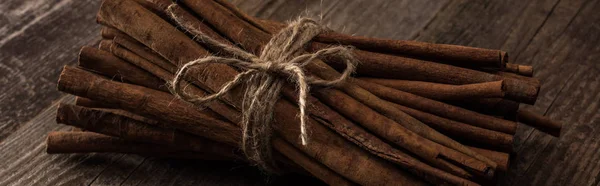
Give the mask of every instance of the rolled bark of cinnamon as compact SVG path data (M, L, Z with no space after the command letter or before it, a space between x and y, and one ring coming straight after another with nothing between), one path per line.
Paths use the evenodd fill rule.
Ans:
M437 116L436 115L421 111L397 104L395 104L396 107L419 120L427 124L433 128L442 132L454 138L456 138L471 141L491 147L497 149L501 149L505 151L511 151L514 137L508 134L492 130L477 127L456 121Z
M348 99L342 103L351 105L354 104L359 107L346 107L349 105L330 105L343 114L354 117L353 120L358 120L360 124L368 128L375 133L380 136L394 142L408 150L433 163L440 167L445 168L449 171L453 171L454 168L449 168L450 164L445 163L443 159L438 159L438 154L464 166L478 174L489 176L493 175L494 162L469 150L451 139L439 133L382 100L356 85L349 83L340 88L357 100ZM192 2L183 2L189 7L201 16L222 34L227 36L247 50L257 53L270 38L268 34L261 32L247 23L226 15L228 12L221 7L211 5L206 1L194 1ZM316 60L317 62L308 64L304 67L309 71L313 73L317 73L322 78L329 80L336 79L340 74L327 65ZM323 101L325 99L334 98L333 94L338 94L334 97L337 99L345 94L336 93L334 89L323 90L323 92L330 92L319 98ZM363 109L361 113L365 114L370 112L372 117L367 117L356 115L349 111L353 109ZM391 116L394 120L402 125L396 125L394 121L389 119L370 110L369 107L388 116ZM368 123L364 118L379 118L378 120L372 120ZM412 138L416 140L400 140L402 138ZM229 22L228 27L223 27L225 22ZM419 143L425 143L430 145L416 145ZM328 104L339 103L330 101ZM486 160L486 163L476 161L478 160L482 161ZM426 139L423 140L417 140L422 137ZM464 174L459 172L453 172L456 174ZM359 99L364 105L357 102ZM410 134L414 132L419 135ZM387 131L381 130L385 128Z
M172 128L152 126L140 121L111 113L73 105L62 104L58 106L57 117L57 123L67 124L73 126L79 127L94 132L114 136L128 140L146 142L165 145L176 148L199 152L208 151L216 153L228 158L228 159L235 158L241 159L240 155L235 153L234 147L225 144L212 141L178 131ZM167 125L158 123L154 125L169 126Z
M412 162L407 166L417 166L417 170L424 169L432 171L432 169L413 158L405 159L399 157L399 155L410 157L410 156L396 150L383 142L375 138L369 137L369 135L358 135L361 134L366 134L366 132L361 132L363 129L355 127L342 117L338 116L335 112L329 111L325 108L317 101L313 100L315 98L308 98L314 107L321 108L318 113L328 113L319 117L330 122L324 122L319 119L319 122L332 128L337 131L341 130L346 132L341 132L342 136L346 136L347 139L383 158L397 163L404 164L408 162ZM174 75L164 73L157 67L151 67L146 60L146 62L138 56L135 56L123 50L117 46L112 49L114 54L128 60L130 62L139 66L156 75L165 79L170 79ZM286 87L289 89L283 91L288 93L293 92L290 87ZM187 88L194 91L194 85ZM347 133L353 131L355 133ZM347 135L353 136L349 138ZM351 131L347 129L352 128Z
M204 111L200 111L193 109L189 109L186 102L175 100L165 100L165 98L171 98L171 94L157 91L150 96L141 90L132 90L116 89L108 87L102 87L112 83L107 80L103 80L83 71L68 67L65 67L60 77L58 85L58 89L75 95L98 100L106 100L117 99L130 100L127 102L116 104L123 108L140 111L149 115L160 113L169 113L171 109L180 110L187 110L187 114L199 116L193 119L181 112L172 113L170 117L176 117L186 122L172 123L173 125L177 124L179 129L188 131L210 139L232 145L237 145L239 137L239 129L231 124L210 117ZM95 80L98 82L85 82L98 86L85 87L83 82ZM204 125L192 126L185 123L199 123ZM137 108L141 106L146 106L152 108L141 110ZM115 104L115 102L105 101L110 104ZM133 97L125 97L126 94ZM93 95L97 98L89 97ZM168 108L163 106L168 104Z
M529 77L532 77L534 72L533 68L532 66L522 65L510 63L506 63L506 68L503 70L509 72Z
M505 152L499 152L491 150L473 147L470 148L475 151L488 157L498 163L498 169L503 171L507 171L510 164L510 154Z
M166 97L158 96L152 96L163 93L136 87L140 91L129 90L124 92L122 88L118 88L117 82L104 81L97 79L92 79L82 72L74 72L77 70L66 67L59 82L60 89L77 95L99 98L107 102L122 100L119 104L121 106L135 112L144 112L154 117L169 121L173 124L188 123L197 123L193 127L201 127L204 122L198 122L206 119L198 117L202 114L189 113L194 111L187 103L183 108L176 109L172 106L177 106L179 101L171 96ZM337 139L335 134L327 133L323 134L327 129L321 128L318 130L319 125L311 125L313 131L321 131L318 135L313 132L313 140L310 146L299 146L299 148L309 152L313 149L323 149L323 153L318 156L314 156L318 160L324 163L329 167L338 165L347 168L350 158L354 162L353 166L358 166L377 167L372 171L376 170L380 173L372 174L366 174L372 177L378 177L383 176L387 178L382 180L394 179L400 183L419 183L420 181L411 177L407 177L405 173L396 175L401 177L387 177L395 174L392 173L398 170L391 165L371 156L342 139ZM297 140L298 131L292 126L285 127L283 124L281 134L286 135L293 140ZM122 94L126 92L138 94L136 95L129 95L119 99L115 92ZM138 106L151 106L155 109L142 109ZM145 98L141 100L137 99L124 101L123 98ZM217 129L223 126L213 124L210 128ZM319 137L328 138L325 140L319 140ZM298 121L285 121L291 123L295 123ZM287 108L286 111L293 110L292 108ZM362 169L358 172L369 171ZM147 92L154 92L151 96ZM415 180L409 182L407 179ZM277 120L282 121L283 117ZM228 138L236 139L233 136ZM91 91L86 91L93 87ZM188 131L198 131L188 129ZM200 135L204 135L201 130ZM112 95L110 96L101 96L103 95ZM355 171L360 169L351 169ZM291 119L295 117L287 117Z
M46 152L50 154L71 153L120 153L135 154L147 156L171 158L195 159L210 160L236 160L229 157L207 151L202 152L192 151L188 151L163 145L148 143L129 141L119 138L91 132L50 132L46 140Z
M102 102L92 100L87 98L77 96L75 100L75 105L84 107L93 108L110 108L108 109L114 108L118 108L117 106L109 104Z
M448 131L453 131L452 133L466 138L472 140L476 140L482 142L482 143L491 145L497 148L504 149L510 148L512 145L512 137L495 132L491 131L486 133L487 130L469 126L465 126L465 124L456 124L457 122L449 120L426 113L405 107L407 109L413 110L411 111L402 110L410 114L414 117L425 122L431 125L436 129L440 128L444 128ZM147 71L162 78L171 79L173 75L163 75L166 73L159 71L157 71L156 67L151 67L146 65L142 62L140 63L138 58L118 49L114 50L115 54L124 59L143 68ZM130 47L137 48L142 48L134 45L129 45ZM117 41L119 37L115 37L115 41ZM193 90L193 87L188 88ZM110 62L106 61L102 63ZM464 127L458 127L462 125ZM471 130L469 128L475 128ZM416 112L419 114L414 114Z
M176 67L171 64L163 58L158 54L157 54L149 48L144 46L143 44L137 41L126 34L114 28L104 26L102 30L103 37L111 38L113 42L118 44L154 63L170 71L176 70ZM113 44L111 41L111 43L107 43L106 47L110 49ZM109 49L105 51L110 51Z
M405 160L398 157L399 153L405 156L409 156L399 152L395 151L392 147L386 146L381 146L381 144L386 144L382 142L376 143L377 139L371 139L366 136L361 135L350 138L346 138L356 143L356 139L362 143L357 143L358 145L371 151L377 152L376 154L385 159L389 160L393 162L408 162L406 161L418 162L418 160L414 159ZM122 51L119 47L113 47L113 52L127 60L151 72L154 72L157 76L165 78L172 78L172 74L168 75L158 69L160 67L152 67L146 63L150 62L143 62L140 58L127 53L126 51ZM325 119L329 121L344 122L349 122L341 119L329 116L324 116L324 120ZM191 90L196 90L193 85L187 88ZM362 144L370 142L373 146L367 145L360 145ZM326 125L333 122L320 122ZM199 91L192 91L197 93ZM346 127L352 127L347 125L346 125ZM425 164L420 166L426 166Z
M199 48L195 45L191 45L186 47L176 48L168 47L170 48L165 48L161 45L171 42L174 37L172 29L162 26L156 27L156 25L150 26L132 26L132 24L140 24L145 22L143 21L136 21L138 22L120 23L113 24L113 25L139 41L152 48L164 57L177 64L183 61L187 61L195 59L206 54L203 49ZM226 70L228 67L221 65L207 65L207 69L205 71L209 72L214 71L222 72L219 74L234 74L234 72ZM169 40L163 40L159 41L155 40L148 40L141 35L147 34L149 33L170 35ZM214 92L215 87L220 87L223 83L209 82L216 84L203 85L211 88ZM223 77L212 75L214 76L207 76L211 80L217 80L222 81L228 79ZM129 14L127 14L113 16L112 18L103 18L108 22L116 20L112 20ZM142 32L137 28L157 28L157 30L150 32L146 29ZM285 117L277 120L288 120L295 117ZM115 13L106 13L106 16L110 16ZM111 7L110 10L118 9L118 7ZM160 22L160 20L150 21L153 23ZM142 17L149 18L153 16L139 16ZM151 44L155 42L162 43L164 44ZM292 139L287 139L294 141L299 139L294 138ZM283 115L288 115L292 113L287 112ZM279 110L291 110L289 109L276 109ZM208 66L220 67L218 68L213 68ZM165 37L155 37L153 38L163 38ZM174 52L163 52L165 51L172 51ZM355 177L353 175L346 177ZM175 55L174 51L176 51L177 55ZM123 25L129 25L126 27ZM177 37L181 37L178 34ZM350 174L356 174L355 172Z
M520 103L509 100L491 97L502 97L503 93L503 81L490 82L473 84L459 85L452 85L436 83L415 81L390 79L370 78L358 78L368 82L374 83L399 90L427 98L440 101L457 106L485 114L503 116L507 119L514 120L519 104Z
M467 109L473 111L483 114L494 116L501 116L501 118L511 121L516 121L516 115L519 109L520 103L510 100L499 98L488 98L484 99L479 99L460 101L447 101L446 103Z
M100 72L109 71L114 71L111 69L119 69L118 73L114 74L104 74L112 78L119 80L124 79L131 79L140 80L139 82L143 86L158 90L168 91L163 81L149 74L143 70L136 66L123 61L108 52L90 47L83 47L80 51L78 60L79 66L96 71ZM112 61L108 63L98 63L98 61Z
M157 118L159 120L166 121L173 126L204 137L203 121L208 120L207 115L197 114L197 108L193 108L187 103L178 108L176 99L168 94L154 90L136 86L124 86L117 82L105 80L85 71L65 66L59 82L59 89L66 92L81 96L94 99L99 99L109 103L118 105L122 108L139 114ZM211 135L218 135L223 137L221 142L227 143L236 139L240 132L233 134L217 132L222 131L223 127L228 128L228 125L217 124L212 124L213 131ZM330 171L328 174L314 175L328 183L345 185L349 185L349 182L338 175ZM306 171L328 172L328 170L311 170L311 168L325 168L319 165L301 165ZM304 157L291 157L287 157L297 163L295 159L303 159L305 163L308 160ZM281 152L284 154L297 155L297 152ZM96 88L90 92L86 93L86 89L90 89L90 87ZM289 147L283 147L275 145L275 149L284 148L289 149ZM170 96L161 98L160 94L166 94ZM421 181L416 180L410 183L421 183ZM276 143L279 145L284 145L287 143ZM353 150L349 146L346 150ZM143 98L141 99L129 99L131 98ZM107 92L108 88L112 90ZM277 138L273 140L281 140Z
M516 123L481 114L454 106L421 97L408 93L381 85L366 82L359 80L354 81L354 82L383 98L399 104L427 112L450 119L467 123L476 126L509 134L514 134L516 131Z
M499 72L495 72L495 74L503 77L506 78L516 79L522 81L531 85L532 86L539 88L541 87L541 83L539 79L534 78L525 76L510 72L502 71L497 71Z
M535 128L539 130L557 137L560 137L562 127L562 123L549 119L549 118L525 109L522 109L518 111L517 117L517 121L524 123Z
M125 36L121 36L115 37L114 42L120 46L121 46L145 59L150 61L156 65L170 72L175 72L177 69L177 67L157 54L151 49L146 47L142 44L138 42L134 42L135 40L126 35L126 38Z
M374 52L380 52L434 61L451 65L472 68L496 68L503 69L508 59L506 52L498 50L487 49L463 46L443 44L438 44L415 41L382 39L354 36L332 32L318 35L315 40L323 43L332 44L352 45L362 50Z
M493 74L437 63L415 59L358 50L354 50L354 55L362 62L357 71L358 75L382 78L411 80L433 82L451 84L469 84L503 80L505 84L505 98L528 104L534 104L537 98L539 92L539 88L518 79L509 79ZM344 65L341 60L332 58L325 61L337 69L343 69ZM312 52L328 47L328 46L314 41L308 49Z
M117 29L105 26L103 26L101 30L101 35L103 39L109 40L113 40L114 38L114 37L118 36L122 37L126 37L126 34L125 34L121 32Z
M416 81L400 80L390 79L368 78L358 78L368 82L375 83L414 94L419 95L424 97L441 101L448 100L470 100L480 98L500 98L504 96L503 87L503 80L497 81L460 85L454 85Z
M383 54L375 52L359 50L354 50L354 55L362 62L356 72L360 75L374 77L394 79L401 79L423 81L452 84L469 84L503 80L501 76L464 68L422 60L398 56ZM510 79L506 81L506 95L508 99L529 104L534 104L537 98L539 91L539 87L526 84L519 80ZM335 59L330 59L325 61L338 70L345 68L343 60ZM313 41L308 49L312 52L328 47L328 44ZM492 53L500 52L495 55L500 57L503 64L508 59L505 52L497 51ZM277 33L282 26L263 26L262 28L271 27L270 34ZM270 24L270 21L253 21L254 24ZM196 2L182 2L199 14L201 14L189 4ZM244 14L235 8L229 10L236 11L235 15ZM246 38L253 38L246 33L238 33ZM229 3L219 0L218 2L222 5ZM224 5L223 7L231 8L234 5ZM251 20L250 16L240 16ZM206 5L212 2L204 2L201 4Z
M98 47L98 49L106 51L110 51L110 46L112 43L112 39L102 39L99 44Z
M505 63L509 60L506 52L500 50L496 50L472 47L454 45L429 43L416 41L396 40L373 38L342 34L331 31L320 34L313 40L323 43L337 45L352 45L362 50L374 52L382 52L397 55L401 55L430 60L449 64L474 68L489 68L489 67L501 69L505 67ZM213 0L213 1L230 10L237 16L266 32L273 34L286 26L281 23L269 20L258 19L247 15L243 13L232 4L226 1L220 0Z

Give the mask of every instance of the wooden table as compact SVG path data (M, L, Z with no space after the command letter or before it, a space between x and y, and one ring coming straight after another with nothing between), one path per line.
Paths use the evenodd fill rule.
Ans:
M430 0L364 1L328 0L291 1L279 0L235 0L235 4L245 11L262 18L284 21L303 15L321 18L323 23L336 30L353 34L398 39L412 39L431 42L456 44L505 50L509 52L510 60L520 64L534 65L536 71L535 76L542 80L543 84L536 106L524 105L536 112L564 122L563 136L558 139L520 124L514 146L516 153L508 173L500 176L498 185L599 185L600 167L600 115L598 111L600 96L600 5L597 0L542 0L468 1ZM44 142L48 131L69 130L67 126L57 124L54 120L57 102L73 102L73 97L56 91L56 81L62 66L75 64L79 47L99 42L99 26L95 24L95 14L100 4L100 0L2 0L0 4L0 85L0 185L53 185L57 184L80 185L232 185L295 184L318 183L313 179L301 176L292 176L267 178L254 168L234 163L170 160L115 154L46 155Z

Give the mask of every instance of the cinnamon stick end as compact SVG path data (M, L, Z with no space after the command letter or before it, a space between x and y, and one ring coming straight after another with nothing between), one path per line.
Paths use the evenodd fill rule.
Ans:
M561 132L562 128L562 123L560 122L554 121L547 117L527 110L522 109L518 111L517 118L518 121L528 125L537 129L545 133L552 135L556 137L560 137Z

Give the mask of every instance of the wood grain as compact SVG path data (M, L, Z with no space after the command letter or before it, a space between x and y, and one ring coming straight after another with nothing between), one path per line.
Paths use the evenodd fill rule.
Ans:
M499 178L499 185L600 185L600 135L599 130L600 76L600 13L600 4L594 0L543 0L521 1L517 0L495 1L464 0L458 1L436 0L412 1L405 0L393 1L378 0L370 1L341 1L231 0L241 9L262 18L284 21L303 15L319 19L331 28L345 33L395 39L414 39L431 42L457 44L507 50L512 62L535 66L536 76L542 80L542 90L535 106L521 106L564 122L563 136L557 139L520 124L514 145L517 155L512 162L509 172ZM57 184L84 185L262 185L317 184L316 180L300 176L266 177L254 168L242 164L217 162L171 160L117 154L47 155L44 150L44 137L48 131L68 130L68 127L55 124L54 117L57 101L71 102L73 98L56 92L55 84L61 65L74 64L79 47L99 41L99 27L95 25L94 17L100 2L96 0L29 0L25 1L7 0L0 2L0 85L0 136L0 159L7 163L0 164L0 185L53 185Z
M47 1L43 0L29 1L8 0L0 2L0 11L1 17L0 21L8 24L0 24L0 85L0 123L0 141L6 138L43 109L53 101L58 99L61 95L56 89L56 81L61 68L64 64L73 64L76 60L78 49L83 45L90 44L99 39L98 32L98 26L94 23L95 17L93 12L97 11L100 1L92 0L59 0Z

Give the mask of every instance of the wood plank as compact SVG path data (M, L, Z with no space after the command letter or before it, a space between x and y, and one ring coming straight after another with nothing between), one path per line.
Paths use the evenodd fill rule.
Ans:
M438 18L432 22L430 26L421 33L417 39L432 42L458 44L492 48L500 48L508 51L512 61L522 64L532 64L536 70L536 76L542 80L542 90L535 106L524 106L543 114L549 109L578 68L579 61L596 61L592 59L582 60L583 56L596 53L593 49L597 43L592 33L592 39L583 39L590 37L590 33L597 32L593 23L597 21L592 12L597 9L591 2L575 1L554 1L521 1L513 2L499 1L453 2L443 11L438 14ZM507 175L499 179L502 185L528 185L528 181L523 184L521 180L532 181L522 174L528 171L532 163L538 162L537 158L545 157L545 148L554 145L551 141L556 139L536 131L526 126L520 125L515 142L517 157ZM513 182L514 178L524 178L519 181ZM545 169L536 169L535 172L543 171ZM584 44L583 40L587 40L588 44Z
M508 50L512 62L534 65L537 71L535 75L543 80L542 92L536 106L527 106L535 111L566 122L564 136L558 140L524 126L520 126L515 146L518 154L508 175L500 179L502 185L597 185L600 172L597 130L599 93L597 76L600 65L596 62L600 55L598 18L594 11L600 8L596 1L569 1L551 0L529 1L358 1L354 2L328 1L239 1L233 1L244 10L260 17L281 20L292 19L308 10L308 15L314 17L324 14L323 22L335 30L369 36L402 39L414 38L424 41L459 44ZM245 167L249 172L227 170L240 165L219 166L200 161L192 163L142 157L134 155L99 154L79 155L45 155L41 141L27 141L27 136L42 136L49 130L67 130L58 125L39 124L44 117L51 124L53 114L43 108L61 96L53 87L61 65L73 63L79 47L98 38L93 19L99 1L45 1L24 1L0 2L0 23L13 23L21 19L26 21L18 25L0 24L0 38L4 38L0 48L0 82L13 85L1 88L0 123L0 159L13 163L0 165L1 185L61 184L78 184L111 185L122 183L136 185L159 185L238 184L246 180L248 184L264 184L265 178L257 173L257 169ZM295 183L306 178L275 178ZM31 9L35 5L26 3L41 3L39 10ZM41 16L56 6L53 2L61 5L56 10ZM28 120L42 110L36 119ZM49 49L43 46L57 46ZM34 126L34 120L39 126Z
M420 31L435 15L439 11L448 4L448 0L438 1L431 0L413 1L406 0L394 1L379 0L367 1L321 1L319 0L297 1L273 0L271 1L233 1L238 7L248 13L257 17L285 22L303 16L319 20L328 27L334 30L345 33L366 36L396 39L410 39Z
M600 129L598 123L600 117L598 103L600 100L600 79L597 75L600 71L600 69L590 67L586 65L579 65L578 69L573 78L568 84L548 112L548 116L555 119L559 119L565 122L564 135L559 139L554 138L549 139L535 131L532 135L531 141L539 143L536 147L541 150L537 158L524 170L522 175L511 184L513 185L594 185L597 181L600 170L600 151L599 147L600 143L600 134L596 133Z
M138 155L130 154L125 154L114 163L113 163L100 173L92 180L90 182L92 186L109 185L113 185L120 184L124 182L128 179L133 172L146 160L146 158Z
M53 101L58 99L61 95L56 89L56 81L62 66L66 64L72 64L76 61L79 47L99 40L98 27L95 23L95 13L100 2L96 0L79 0L45 1L41 0L33 1L20 1L12 0L0 3L0 15L10 23L16 23L23 19L23 24L8 24L12 26L2 24L0 36L0 72L0 99L0 141L2 141Z
M123 155L119 154L64 154L50 155L45 153L45 136L49 131L70 130L71 126L59 125L53 120L56 116L56 110L59 102L74 102L74 96L66 96L56 102L26 123L11 135L2 143L0 143L0 158L3 162L0 166L0 185L56 185L89 184L92 179L107 166Z

